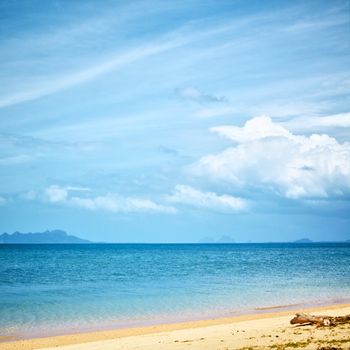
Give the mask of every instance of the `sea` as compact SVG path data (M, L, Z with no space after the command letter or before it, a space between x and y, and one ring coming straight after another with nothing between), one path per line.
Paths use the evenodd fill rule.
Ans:
M350 302L350 243L267 243L263 244L100 244L0 245L0 335L22 338L117 328L132 327L220 317L230 317L243 314L294 309L309 306L315 306Z

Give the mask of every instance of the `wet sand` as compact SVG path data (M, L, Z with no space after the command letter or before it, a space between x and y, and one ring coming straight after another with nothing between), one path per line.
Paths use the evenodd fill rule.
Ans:
M336 305L279 312L260 313L230 318L222 318L198 321L135 328L111 330L32 339L11 341L3 338L0 344L0 350L56 349L61 350L102 350L135 349L153 350L162 349L200 349L207 350L218 349L222 350L235 349L247 350L258 349L321 349L328 346L333 348L350 349L350 324L327 328L317 328L313 326L292 326L289 322L296 312L306 312L315 314L342 315L350 314L350 304Z

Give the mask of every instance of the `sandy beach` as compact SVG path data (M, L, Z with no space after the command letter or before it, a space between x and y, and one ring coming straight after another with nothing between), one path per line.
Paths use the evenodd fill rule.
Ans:
M201 349L205 350L220 349L224 350L233 349L249 350L256 349L350 349L350 324L341 325L334 327L296 326L290 325L290 320L296 312L306 312L314 314L336 316L350 314L350 304L342 304L308 309L278 312L262 313L231 318L225 318L137 328L103 331L24 340L9 341L2 339L0 350L19 349L24 350L35 349L88 350L141 349L147 350L164 349Z

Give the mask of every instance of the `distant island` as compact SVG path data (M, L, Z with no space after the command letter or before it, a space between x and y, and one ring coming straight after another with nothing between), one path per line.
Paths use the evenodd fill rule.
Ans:
M72 244L91 243L90 241L83 239L77 237L72 235L68 235L65 231L59 230L54 230L50 231L33 233L29 232L29 233L14 232L13 234L3 233L5 234L0 235L0 244Z
M313 243L313 241L308 238L301 238L303 239L299 239L293 242L294 243Z
M201 239L198 243L204 243L208 244L219 243L225 244L230 243L235 243L235 240L231 237L227 235L223 235L222 237L215 241L212 237L205 237Z
M287 241L261 242L250 242L252 241L244 242L239 242L239 244L251 243L254 244L277 244L284 243L301 244L322 243L350 243L350 240L340 241L314 241L308 238L303 238L293 241ZM203 244L215 244L224 243L228 244L229 243L237 243L232 237L225 235L224 234L221 238L217 239L216 240L211 237L207 236L208 237L204 237L198 241L198 243Z

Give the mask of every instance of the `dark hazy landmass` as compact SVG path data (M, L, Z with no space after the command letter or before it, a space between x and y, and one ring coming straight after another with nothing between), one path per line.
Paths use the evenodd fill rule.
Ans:
M207 244L214 243L235 243L235 240L231 237L227 235L223 235L222 237L217 240L215 240L211 237L205 237L201 239L198 243L209 243Z
M68 235L65 231L59 230L48 231L35 233L24 233L16 232L12 234L5 233L0 236L0 244L58 244L91 243L90 241L83 239L77 237L72 235Z
M223 235L221 238L216 241L216 243L235 243L235 240L231 237L227 235Z
M211 237L205 237L198 241L198 243L214 244L221 243L236 243L234 239L229 236L225 235L220 238L221 239L215 240ZM307 238L302 238L297 240L288 242L264 242L266 243L299 243L303 244L312 243L329 243L333 242L340 243L343 241L312 241L311 239ZM350 240L345 240L344 243L350 243ZM246 242L249 243L255 243L253 242ZM264 243L263 242L259 242L262 243Z
M312 243L313 241L308 238L301 238L303 239L299 239L293 242L294 243Z
M92 243L94 242L71 235L68 235L65 231L56 229L49 231L33 233L29 232L29 233L14 232L13 234L3 233L0 237L0 244L74 244ZM224 235L216 240L211 237L205 237L198 241L198 243L215 244L225 244L236 243L234 239L228 235ZM308 238L302 238L289 243L313 243L313 241ZM345 243L350 243L350 240L346 240ZM106 241L105 244L109 244Z

